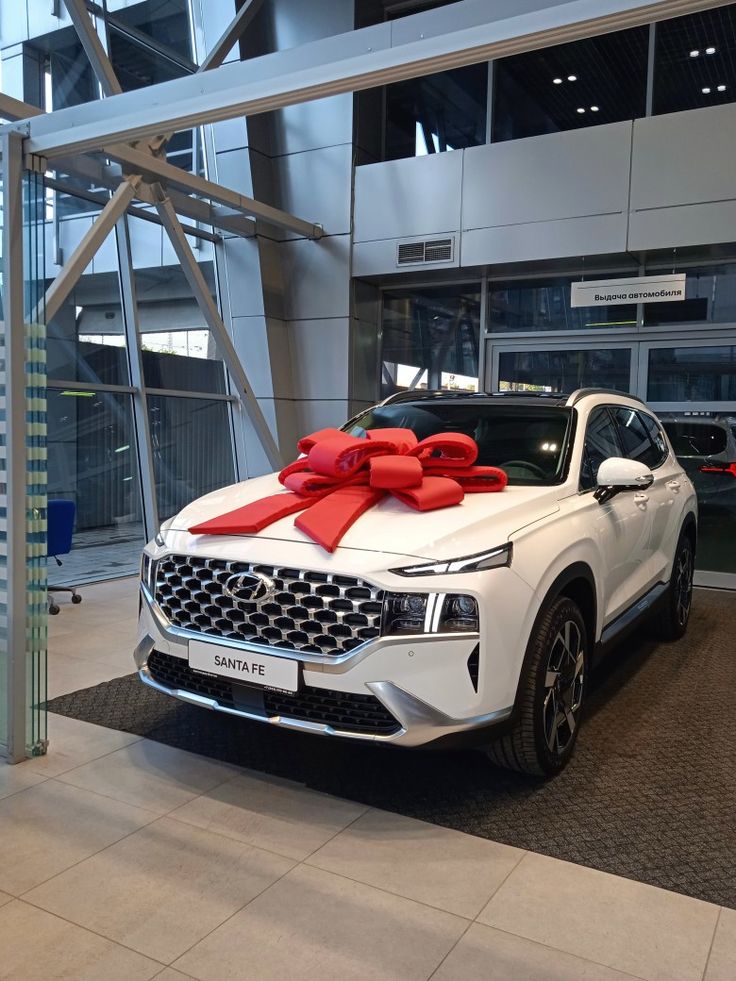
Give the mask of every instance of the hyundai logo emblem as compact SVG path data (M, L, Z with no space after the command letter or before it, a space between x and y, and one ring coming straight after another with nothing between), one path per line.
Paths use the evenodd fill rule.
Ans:
M224 588L224 595L236 602L240 601L245 602L262 601L274 593L276 588L275 583L267 576L257 573L245 573L231 576L226 582Z

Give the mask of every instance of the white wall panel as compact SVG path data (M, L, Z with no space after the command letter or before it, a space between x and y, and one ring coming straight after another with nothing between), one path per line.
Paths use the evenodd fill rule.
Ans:
M361 242L453 232L460 228L462 183L463 150L362 166L356 169L355 188L355 242Z
M631 141L631 122L612 124L471 148L465 151L463 186L463 229L550 221L627 211Z
M736 238L734 219L736 205L736 104L719 106L639 120L635 121L632 165L629 246L632 250L674 247L732 241Z
M317 320L336 317L347 318L350 312L350 275L349 266L350 236L332 236L317 241L299 240L285 242L281 245L284 281L287 285L284 297L287 319L292 320L302 319Z
M614 253L625 251L627 218L623 213L609 216L591 216L546 222L530 223L492 228L472 229L463 233L460 264L465 267L477 265Z
M323 148L276 158L273 162L275 185L278 189L278 200L274 202L282 209L301 218L323 224L326 235L349 234L351 214L352 147L349 143ZM286 237L296 237L287 232Z
M289 323L289 343L291 351L293 378L293 397L297 399L347 399L349 392L349 323L347 318L326 320L302 320Z

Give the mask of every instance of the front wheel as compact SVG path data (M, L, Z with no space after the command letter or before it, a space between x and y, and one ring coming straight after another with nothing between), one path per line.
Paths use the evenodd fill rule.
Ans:
M686 533L682 533L678 542L669 584L660 608L653 618L652 623L655 635L661 640L672 641L679 639L685 634L689 620L692 603L694 564L694 551L692 541Z
M548 605L537 622L527 650L526 668L520 684L519 699L519 717L514 727L488 748L488 755L494 763L507 768L539 776L550 776L559 773L570 759L578 735L587 680L588 642L584 619L578 606L567 597L559 597Z

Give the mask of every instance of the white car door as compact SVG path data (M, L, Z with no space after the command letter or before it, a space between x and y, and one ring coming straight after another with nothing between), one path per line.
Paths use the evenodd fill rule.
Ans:
M624 491L615 495L611 500L601 505L593 497L599 466L607 458L624 456L612 408L600 407L592 411L587 422L580 481L581 492L589 494L587 509L600 556L600 566L602 573L604 623L608 623L644 594L649 586L650 573L647 567L647 557L651 555L652 512L642 495L646 493Z

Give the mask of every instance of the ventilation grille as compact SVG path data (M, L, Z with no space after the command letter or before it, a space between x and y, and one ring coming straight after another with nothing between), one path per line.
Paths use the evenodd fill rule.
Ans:
M437 239L400 243L397 252L397 266L447 262L453 261L454 252L454 237Z

